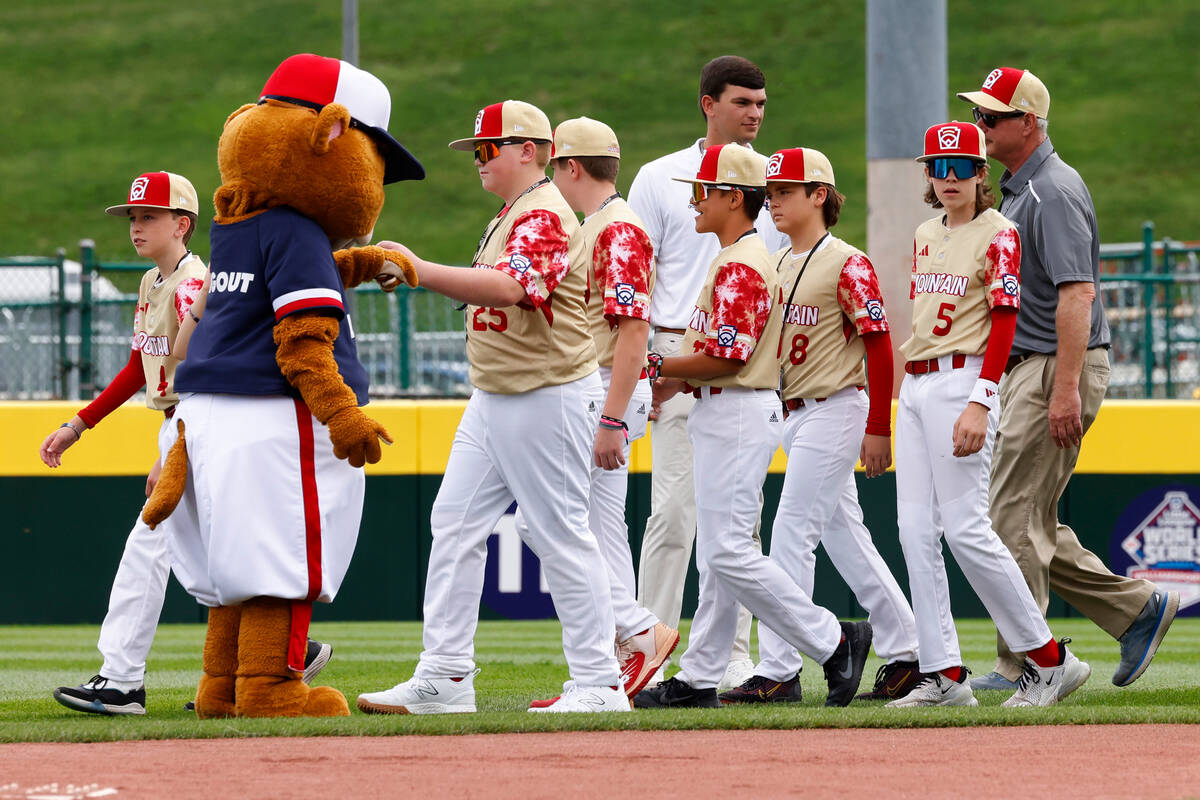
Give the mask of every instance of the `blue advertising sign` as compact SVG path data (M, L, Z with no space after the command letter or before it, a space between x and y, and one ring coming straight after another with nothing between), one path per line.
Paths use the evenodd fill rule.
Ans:
M501 518L487 542L487 559L481 600L490 610L508 619L543 619L556 617L555 610L537 557L521 540L516 527L516 506L514 502Z
M1164 589L1179 592L1180 598L1179 615L1200 615L1200 492L1200 486L1168 485L1149 490L1133 500L1119 517L1111 539L1110 565L1114 573L1149 580Z

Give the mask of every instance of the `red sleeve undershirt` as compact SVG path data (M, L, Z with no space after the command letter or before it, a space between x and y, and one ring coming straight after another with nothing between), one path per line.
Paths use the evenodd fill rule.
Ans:
M1017 309L1010 306L996 306L990 311L991 326L980 377L998 383L1007 364L1014 338L1017 318Z
M145 379L140 352L132 349L130 359L109 385L86 407L77 413L90 429L132 396L145 385Z
M866 428L866 433L881 436L890 436L890 425L892 390L894 375L893 355L889 332L885 330L862 334L867 358L867 372L869 385L871 390Z

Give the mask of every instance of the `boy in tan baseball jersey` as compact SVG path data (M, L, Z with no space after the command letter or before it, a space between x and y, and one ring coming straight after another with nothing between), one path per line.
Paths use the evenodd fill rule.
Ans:
M922 224L915 233L911 296L914 300L912 337L899 348L907 361L899 399L896 440L898 524L918 629L920 668L928 676L906 696L888 706L978 705L968 682L952 617L941 544L943 532L960 567L1012 651L1025 653L1025 670L1006 706L1042 706L1054 704L1085 683L1091 668L1053 637L1014 560L991 526L988 503L989 471L997 420L998 384L1011 347L1020 297L1020 238L1014 225L995 210L986 182L986 152L983 132L972 123L950 122L927 129L922 157L929 185L924 199L944 213Z
M777 282L774 261L753 225L764 200L766 160L737 144L708 147L695 177L675 179L692 184L697 232L716 234L722 248L712 263L694 308L679 356L665 358L653 352L648 357L651 372L663 378L654 389L660 402L685 389L698 399L688 417L688 432L693 448L697 522L697 561L700 574L700 599L679 674L635 696L637 707L720 707L715 688L725 672L736 632L739 603L788 642L824 665L829 687L828 706L848 705L860 681L871 639L870 623L841 623L827 610L819 608L784 569L754 548L753 535L759 511L758 497L772 456L779 443L782 412L776 393L779 371L775 348L780 336L780 305L773 303Z
M854 477L854 462L861 457L869 478L881 474L891 462L890 425L892 354L887 321L873 265L863 252L830 234L829 228L837 223L844 197L836 189L833 167L823 153L808 147L777 151L767 162L766 190L773 222L792 242L773 256L780 277L775 297L783 316L777 352L782 371L783 443L789 460L772 532L770 556L811 596L814 582L816 545L820 543L869 615L876 652L887 662L879 671L874 690L858 699L893 699L909 692L918 683L916 624L908 601L874 545L863 520ZM759 625L760 660L751 679L720 696L723 702L755 703L800 700L800 654L766 625ZM869 374L870 406L865 390Z
M545 174L554 138L544 112L526 102L510 100L484 107L476 117L474 136L450 143L452 149L473 151L482 186L505 202L482 236L470 269L423 261L402 245L384 242L382 246L402 250L413 264L424 287L466 303L467 348L473 392L459 426L431 516L432 543L425 591L423 649L414 677L388 690L359 695L358 708L370 713L450 713L475 711L473 641L484 574L487 537L514 498L529 524L522 537L538 557L563 629L564 652L571 676L556 702L530 711L553 712L630 711L615 658L613 613L607 569L588 523L589 463L604 396L586 311L587 278L575 214Z

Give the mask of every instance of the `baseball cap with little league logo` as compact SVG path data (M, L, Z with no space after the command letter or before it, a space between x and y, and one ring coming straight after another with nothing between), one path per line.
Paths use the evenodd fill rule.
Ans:
M128 208L145 207L199 213L197 194L192 184L184 177L173 173L161 171L145 173L135 178L130 187L126 203L105 208L107 214L122 217L126 216Z
M448 144L450 148L461 151L473 151L476 141L492 139L521 139L550 142L554 140L548 117L534 105L519 100L507 100L484 107L478 112L475 122L475 133L472 137L455 140Z
M836 186L833 169L827 157L821 152L811 148L798 147L779 150L767 160L766 182L805 183L822 183Z
M716 186L723 185L750 188L765 188L767 159L745 146L734 144L727 144L708 147L705 151L699 170L695 176L688 178L678 177L671 180L687 183L697 183Z
M953 121L932 126L925 133L923 154L914 160L925 162L937 158L967 158L982 162L987 162L986 145L982 129L972 123Z
M426 176L422 165L387 131L390 115L390 93L381 80L372 74L341 60L310 54L298 54L285 59L275 70L264 85L258 102L278 100L319 110L332 103L341 104L350 112L352 126L361 129L375 144L385 162L384 184L405 180L421 180Z
M958 93L957 97L988 111L1003 113L1016 111L1033 113L1040 118L1047 119L1050 101L1049 92L1042 81L1029 71L1003 67L994 69L985 79L980 91Z
M580 117L561 122L554 131L552 158L563 158L593 156L620 158L620 148L616 135L610 127L602 122L585 117Z

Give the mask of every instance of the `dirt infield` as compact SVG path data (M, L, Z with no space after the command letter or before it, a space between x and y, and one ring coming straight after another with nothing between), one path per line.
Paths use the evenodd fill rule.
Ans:
M733 796L752 798L800 797L979 798L1175 798L1200 796L1200 726L1141 725L873 730L605 732L417 737L182 740L85 744L0 745L0 798L56 797L167 798L372 798L381 797L485 798L518 797L523 800L614 797L699 798Z

